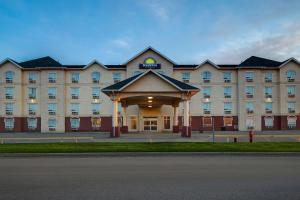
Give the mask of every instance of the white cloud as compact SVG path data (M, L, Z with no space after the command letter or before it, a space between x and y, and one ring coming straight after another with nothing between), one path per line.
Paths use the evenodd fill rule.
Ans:
M130 48L130 45L128 41L124 39L114 39L113 41L112 39L112 44L115 46L122 48Z

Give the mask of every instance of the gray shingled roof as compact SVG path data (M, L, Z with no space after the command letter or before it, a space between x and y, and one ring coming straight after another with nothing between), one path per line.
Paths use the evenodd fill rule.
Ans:
M241 63L238 67L242 68L243 67L278 67L283 63L286 61L282 62L276 61L264 58L253 56L251 56Z

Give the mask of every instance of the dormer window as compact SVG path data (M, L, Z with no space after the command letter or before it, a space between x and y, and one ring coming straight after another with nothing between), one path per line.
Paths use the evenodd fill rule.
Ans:
M5 75L6 83L13 83L14 77L14 72L10 71L6 71L8 72L5 72Z
M287 71L287 81L290 82L294 82L295 81L296 73L296 72L292 70L288 70L290 71Z
M202 75L203 81L203 82L207 83L211 81L211 76L212 78L211 72L207 71L204 71Z
M100 79L100 72L93 72L92 75L92 82L95 83L99 83Z

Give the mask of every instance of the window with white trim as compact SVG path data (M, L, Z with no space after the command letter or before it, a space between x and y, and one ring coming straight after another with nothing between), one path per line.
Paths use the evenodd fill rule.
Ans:
M246 86L245 91L247 99L248 98L253 98L254 94L254 86Z
M37 89L33 87L29 87L28 90L28 98L31 99L36 99L37 93L36 91Z
M48 103L48 114L51 115L56 115L57 109L57 104L55 103Z
M71 82L74 83L78 83L80 78L80 76L79 72L72 72L71 75Z
M100 79L100 72L93 72L92 75L92 82L95 83L99 83Z
M247 129L253 129L254 127L254 118L252 117L248 117L246 120L246 125Z
M137 130L137 122L138 124L137 116L130 116L130 129L133 130Z
M171 129L171 125L170 116L164 116L163 120L164 118L164 129L167 130Z
M253 82L254 76L254 72L245 72L245 78L246 82Z
M48 75L48 82L51 83L56 83L57 76L56 72L49 72Z
M273 112L273 103L271 102L266 102L265 105L265 113L269 114Z
M36 115L37 108L37 104L35 103L29 103L28 106L28 114L31 115Z
M210 114L211 112L211 102L204 102L203 105L203 113L206 114Z
M295 89L296 91L295 86L287 86L287 93L289 98L294 98L295 96Z
M14 104L12 103L5 103L5 109L6 115L13 115Z
M232 112L232 102L224 102L224 114L231 114Z
M295 80L296 75L296 71L292 70L288 70L286 73L287 81L290 82L294 82Z
M182 81L186 83L188 83L190 80L190 72L182 72Z
M232 94L232 87L231 86L227 86L225 87L224 88L224 98L231 98Z
M225 126L229 127L227 126L233 126L233 117L223 117L224 126L227 127Z
M28 75L28 82L32 84L36 83L37 79L37 73L35 72L29 72Z
M295 128L296 126L296 122L297 118L294 116L288 116L287 119L288 128Z
M5 72L5 77L6 83L13 83L14 78L15 74L13 71L9 71Z
M272 87L268 87L270 86L266 87L265 88L265 98L272 98Z
M246 111L248 114L252 114L254 111L254 103L252 102L246 102Z
M288 112L289 113L295 113L296 107L296 102L287 102Z
M102 106L98 103L93 103L92 106L92 114L95 115L99 115L100 113L100 106Z
M100 88L98 87L93 87L92 90L92 98L95 99L99 99L100 97Z
M14 118L5 118L4 121L6 131L7 130L12 130L14 127Z
M202 74L203 83L204 82L210 82L212 77L212 73L208 71L204 71Z
M80 92L80 88L78 87L72 87L71 90L70 94L71 92L71 98L74 99L79 99Z
M210 98L211 96L211 87L203 87L203 97L206 98Z
M37 118L35 118L29 117L31 118L27 118L27 125L29 130L35 130L37 127Z
M49 131L55 131L56 129L56 119L48 119L48 127Z
M268 128L272 128L274 125L274 117L270 116L265 116L264 119L265 127Z
M92 123L92 127L95 128L100 128L101 126L101 117L92 117L91 119Z
M273 73L271 72L266 72L265 75L265 82L272 82L273 77Z
M79 103L71 103L70 106L70 110L72 115L79 115L80 105Z
M120 82L121 80L121 73L119 72L114 72L113 75L113 79L114 83Z
M48 90L48 98L51 99L56 99L57 90L56 87L49 87Z
M70 118L71 129L74 130L78 130L80 126L80 118Z
M6 99L13 99L14 97L14 88L12 87L5 87L5 95Z
M233 73L229 72L224 72L223 75L224 82L229 83L227 82L231 82L231 77L232 75L231 74Z

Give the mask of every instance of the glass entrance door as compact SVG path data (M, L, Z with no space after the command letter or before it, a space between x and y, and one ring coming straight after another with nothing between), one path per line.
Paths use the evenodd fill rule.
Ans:
M158 122L157 118L144 118L144 131L155 132L157 132L158 128Z

